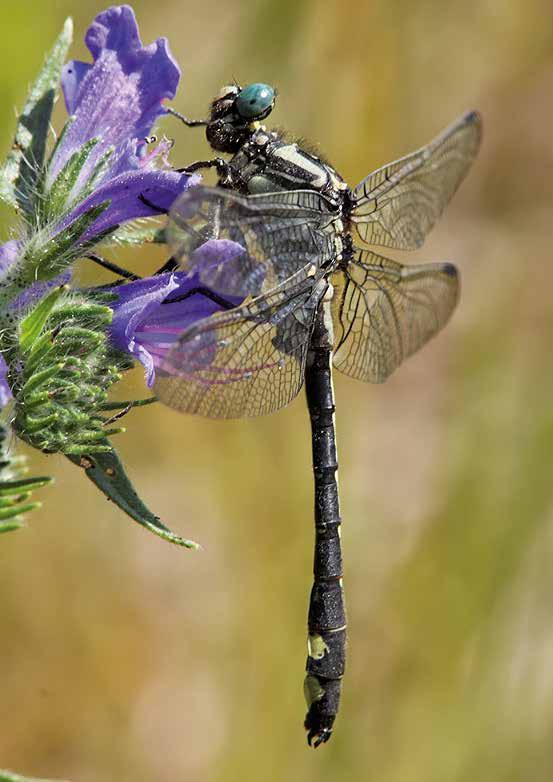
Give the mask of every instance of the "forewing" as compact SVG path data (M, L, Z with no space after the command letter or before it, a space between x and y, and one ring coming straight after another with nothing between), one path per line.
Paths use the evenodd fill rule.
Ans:
M342 372L354 378L375 383L383 382L399 365L402 361L421 347L447 323L457 303L459 289L458 274L455 267L448 263L405 266L372 252L357 249L346 271L334 275L333 315L335 335L334 365Z
M192 326L183 333L156 374L155 392L162 402L178 410L213 418L233 418L250 417L270 413L288 404L297 394L302 386L308 345L317 304L326 286L324 279L318 280L300 273L268 294L257 297L232 310L216 314Z
M466 175L477 152L481 136L481 118L476 112L470 112L459 119L429 144L415 152L383 167L366 177L353 191L354 203L351 219L357 234L364 244L403 249L414 249L420 246Z
M174 256L184 270L197 271L203 284L222 294L255 296L270 291L302 269L312 265L316 269L333 255L333 214L326 199L318 193L311 191L284 191L261 195L243 196L222 188L210 188L198 186L187 190L172 207L168 229L168 239ZM213 245L213 240L220 241L217 247Z

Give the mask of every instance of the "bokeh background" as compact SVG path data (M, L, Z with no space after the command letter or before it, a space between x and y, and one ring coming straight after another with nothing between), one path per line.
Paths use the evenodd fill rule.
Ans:
M349 661L341 711L331 743L315 752L307 750L302 725L305 621L312 555L312 494L308 421L303 396L274 416L248 422L212 422L179 415L159 406L135 411L117 445L146 501L178 531L203 543L201 553L185 552L149 535L108 504L76 469L60 458L30 455L35 471L55 473L57 484L41 493L45 504L25 530L2 537L0 552L0 765L23 773L89 782L205 782L381 780L388 782L544 782L553 778L553 265L552 251L553 161L553 7L550 1L330 0L135 1L144 42L166 34L184 73L176 107L192 116L202 115L211 96L230 79L273 82L280 92L274 121L316 141L351 184L377 166L418 147L466 109L480 108L486 122L483 150L473 170L424 248L412 260L455 260L463 274L462 302L449 327L382 386L367 386L339 376L336 382L346 584L350 629ZM85 57L82 35L103 2L20 0L2 3L0 62L0 148L6 150L28 86L67 14L76 20L75 56ZM172 158L181 165L206 154L202 132L166 122L165 131L177 141ZM144 273L156 266L164 253L149 250L114 256ZM144 395L141 372L136 372L121 393ZM12 223L3 210L4 237Z

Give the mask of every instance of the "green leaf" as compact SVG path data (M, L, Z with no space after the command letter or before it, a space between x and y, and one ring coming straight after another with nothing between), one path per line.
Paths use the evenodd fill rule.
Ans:
M37 181L43 166L52 111L61 79L62 68L72 41L73 26L71 19L67 19L59 36L28 96L24 109L19 117L14 142L5 162L0 170L0 200L22 211L28 216L33 215L32 203Z
M101 453L96 453L92 456L84 455L78 456L68 455L69 460L84 469L90 480L113 502L130 517L155 534L172 543L191 549L199 549L199 544L176 535L167 527L146 506L139 497L127 475L123 466L111 444L105 439L105 445L110 446L108 451Z
M23 353L28 352L35 343L42 331L59 298L69 290L69 286L60 286L52 291L49 295L22 320L19 327L19 344Z

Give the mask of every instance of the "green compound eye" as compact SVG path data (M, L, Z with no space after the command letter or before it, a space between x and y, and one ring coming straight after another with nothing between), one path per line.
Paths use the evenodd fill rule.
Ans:
M266 84L258 83L254 83L242 89L235 99L235 106L237 111L241 117L248 119L254 119L259 116L264 115L271 109L275 98L275 92L273 88Z

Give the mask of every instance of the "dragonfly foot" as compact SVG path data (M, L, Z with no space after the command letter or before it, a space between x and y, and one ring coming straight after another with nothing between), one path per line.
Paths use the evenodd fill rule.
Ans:
M308 713L304 725L305 729L308 731L307 736L308 745L317 748L322 744L326 743L331 737L333 728L334 716L328 715L319 715L319 717L313 714Z
M317 729L319 730L312 729L308 731L307 740L309 746L314 748L318 748L321 744L326 743L330 738L332 734L332 728L326 727L322 728Z

